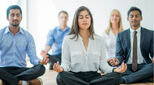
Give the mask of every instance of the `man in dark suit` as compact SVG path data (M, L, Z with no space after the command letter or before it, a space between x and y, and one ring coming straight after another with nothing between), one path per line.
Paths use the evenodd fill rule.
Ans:
M119 33L117 37L116 48L116 57L112 58L109 60L108 61L112 66L120 64L123 62L127 63L127 70L122 75L122 83L132 83L137 82L146 81L151 78L153 73L153 69L154 57L153 59L154 53L154 31L146 29L146 28L141 27L140 23L142 19L142 13L140 9L136 7L131 7L128 12L128 16L127 20L128 20L130 24L130 28L124 31Z

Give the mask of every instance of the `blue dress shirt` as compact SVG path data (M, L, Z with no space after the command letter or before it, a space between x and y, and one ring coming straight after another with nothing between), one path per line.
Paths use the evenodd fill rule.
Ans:
M54 29L50 30L47 37L47 41L46 45L50 46L52 50L52 51L53 52L48 54L53 55L61 54L62 48L62 43L65 36L69 33L70 29L69 27L66 27L65 30L63 30L59 27L55 27Z
M20 28L19 32L15 35L14 35L10 32L9 27L5 27L4 29L0 30L0 67L26 67L26 53L27 53L30 59L30 62L34 65L40 64L39 63L40 59L36 56L36 50L34 41L32 35L28 32L22 28L20 26Z

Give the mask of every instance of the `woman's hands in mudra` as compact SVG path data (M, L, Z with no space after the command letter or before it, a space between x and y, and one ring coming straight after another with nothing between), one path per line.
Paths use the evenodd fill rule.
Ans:
M114 69L114 72L122 73L126 71L127 67L127 64L124 64L124 61L120 66ZM62 72L64 70L63 67L60 66L59 61L53 65L53 70L57 72Z
M59 61L56 61L58 62L53 65L53 70L57 72L62 72L63 71L63 67L60 66Z

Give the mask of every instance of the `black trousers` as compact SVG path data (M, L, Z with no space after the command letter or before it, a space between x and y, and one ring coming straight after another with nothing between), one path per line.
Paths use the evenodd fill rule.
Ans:
M34 66L31 68L26 68L12 67L0 67L0 79L4 80L2 81L6 83L6 85L18 85L20 79L21 80L28 80L26 81L34 79L44 74L45 72L45 67L44 66L39 64L39 65Z
M54 62L55 64L58 60L61 65L61 54L53 55L48 54L49 58L49 69L52 70L53 68Z
M107 75L100 75L99 73L95 72L81 72L77 73L71 72L67 72L63 71L65 72L60 72L57 76L57 84L60 85L119 85L121 81L121 77L120 74L115 72L106 74Z

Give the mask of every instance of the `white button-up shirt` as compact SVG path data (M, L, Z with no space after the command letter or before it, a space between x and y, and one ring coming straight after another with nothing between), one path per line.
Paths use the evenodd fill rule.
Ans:
M103 38L97 35L94 35L94 40L90 38L89 41L87 50L86 50L82 41L81 35L77 40L75 39L69 39L73 37L73 35L69 35L65 37L63 42L62 49L62 65L61 65L64 69L64 71L82 72L93 71L98 71L100 68L100 70L105 72L106 73L112 72L112 70L113 68L109 66L105 57L106 56L105 49L104 40L102 39Z
M112 33L114 32L110 31L109 35L104 32L103 35L103 36L105 43L107 56L105 57L108 59L115 57L116 45L116 36Z
M140 41L141 37L140 39L141 33L141 27L140 27L136 30L137 32L137 63L140 64L144 63L144 59L141 53L140 45ZM130 33L131 47L131 53L129 58L127 64L132 64L133 54L133 43L134 37L134 33L135 29L134 31L131 27L130 29Z

